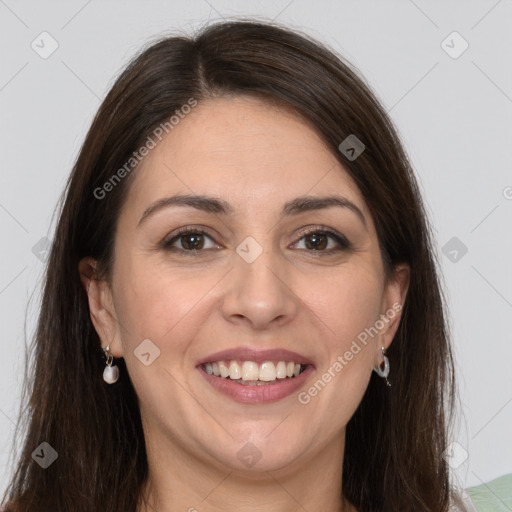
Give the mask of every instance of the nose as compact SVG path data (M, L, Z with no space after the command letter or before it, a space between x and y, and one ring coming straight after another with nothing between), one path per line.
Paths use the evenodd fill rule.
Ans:
M285 268L286 262L278 258L275 252L265 249L257 259L250 264L236 254L234 256L234 267L227 277L227 287L222 306L222 312L227 321L234 324L247 325L256 330L266 329L272 326L280 326L288 323L296 317L299 307L298 297L294 294L290 274Z

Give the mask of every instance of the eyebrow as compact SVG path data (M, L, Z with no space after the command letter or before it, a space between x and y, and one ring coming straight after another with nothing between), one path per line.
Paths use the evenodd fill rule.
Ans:
M138 223L137 228L151 216L164 209L172 207L191 207L204 212L225 215L233 213L233 207L227 202L221 199L205 195L185 194L180 194L157 200L146 209ZM365 227L367 227L366 219L360 208L345 197L334 195L322 197L302 196L294 199L285 203L282 210L281 217L286 216L297 215L305 212L318 210L333 207L338 207L350 210L359 218Z

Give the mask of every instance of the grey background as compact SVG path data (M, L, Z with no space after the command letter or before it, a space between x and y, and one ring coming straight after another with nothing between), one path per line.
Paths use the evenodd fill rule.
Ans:
M2 327L0 375L0 482L7 482L9 456L23 377L25 311L30 296L34 293L34 304L27 312L27 331L30 336L35 324L45 237L52 238L52 213L94 113L118 73L140 46L157 36L180 30L189 31L207 21L243 15L255 15L277 20L304 31L334 48L359 68L391 114L418 175L435 229L450 311L462 404L461 421L452 437L455 449L448 457L461 486L476 485L512 471L512 364L510 321L512 317L512 156L510 151L512 127L512 0L434 2L425 0L365 1L327 1L293 0L257 1L191 0L187 2L161 1L28 1L0 0L0 144L0 230L2 242L0 276L0 323ZM455 30L470 46L457 58L452 58L440 44ZM50 49L50 40L38 36L45 30L58 42L58 49L45 60L31 48L31 42ZM443 44L453 53L463 48L463 41L452 36Z

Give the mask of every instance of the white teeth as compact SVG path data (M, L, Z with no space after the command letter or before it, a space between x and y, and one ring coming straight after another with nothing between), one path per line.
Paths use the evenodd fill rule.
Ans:
M279 380L280 379L286 378L287 375L286 370L286 363L283 361L279 361L277 365L276 366L276 376Z
M218 364L220 372L220 376L224 378L228 377L230 373L229 367L226 365L224 361L219 361Z
M237 362L235 361L231 361L229 368L229 375L230 379L235 380L241 379L241 369Z
M259 373L259 380L268 382L276 380L276 370L275 365L271 362L263 362L261 365Z
M277 379L282 379L295 377L299 376L302 365L298 363L281 361L266 361L259 364L253 361L248 361L240 362L235 359L230 361L218 361L205 363L204 366L206 373L234 380L250 381L248 383L265 382L271 382Z
M258 380L259 376L259 371L258 364L254 362L250 361L245 361L242 366L242 378L244 381L253 380Z

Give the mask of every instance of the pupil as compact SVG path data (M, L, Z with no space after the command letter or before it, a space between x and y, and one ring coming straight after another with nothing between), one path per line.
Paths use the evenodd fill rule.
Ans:
M203 244L202 235L198 234L187 234L189 235L184 235L182 238L182 243L185 248L190 249L198 249L202 248Z
M311 234L313 235L309 235L306 239L306 243L307 247L316 250L320 248L325 248L326 246L325 242L326 236L321 234ZM310 242L312 243L308 243L308 240L312 241Z

